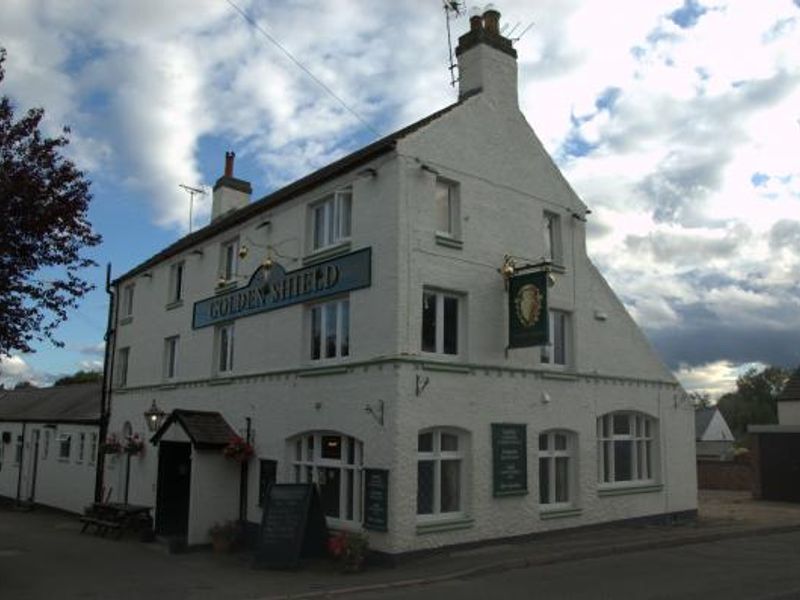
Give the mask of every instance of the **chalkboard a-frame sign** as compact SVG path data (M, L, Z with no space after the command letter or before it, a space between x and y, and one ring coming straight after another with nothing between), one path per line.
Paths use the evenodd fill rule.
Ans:
M258 567L285 569L298 566L300 557L323 556L326 550L327 528L324 513L316 487L312 484L273 484L267 489L254 564Z

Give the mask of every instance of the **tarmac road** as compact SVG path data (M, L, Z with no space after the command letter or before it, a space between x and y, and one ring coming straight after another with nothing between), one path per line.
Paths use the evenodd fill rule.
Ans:
M653 550L515 570L391 591L357 594L357 600L390 600L412 598L416 600L543 600L556 599L585 600L624 599L781 600L800 599L800 532L794 532L698 544L675 548Z

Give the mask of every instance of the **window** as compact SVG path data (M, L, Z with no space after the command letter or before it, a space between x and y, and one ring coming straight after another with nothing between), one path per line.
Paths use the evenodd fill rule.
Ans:
M61 434L58 439L59 445L59 460L69 460L71 453L71 434Z
M234 358L234 324L230 324L217 327L217 373L226 373L232 371Z
M315 251L336 244L349 238L351 234L352 190L348 188L336 192L324 200L311 206L311 228L312 250Z
M128 372L130 348L122 348L118 350L118 357L116 366L117 374L117 387L126 387L128 380Z
M456 238L460 237L460 216L459 191L458 184L444 180L438 179L436 182L435 199L436 221L436 227L437 233Z
M553 431L539 434L539 492L540 504L552 507L571 504L573 500L574 461L573 456L573 434L565 431Z
M42 460L46 460L48 458L51 438L51 432L49 429L45 429L45 432L43 448Z
M134 292L135 287L132 283L123 287L122 300L122 308L121 317L128 317L132 316L133 312Z
M164 378L168 380L175 378L176 374L177 360L177 352L179 336L174 336L165 339L164 346Z
M559 265L563 263L562 247L561 240L561 227L559 215L549 212L544 212L543 218L543 222L544 253L543 258Z
M456 355L458 351L459 323L459 297L451 294L426 290L423 293L422 328L422 351Z
M85 449L85 433L81 433L79 436L78 450L78 454L76 462L78 463L82 463L84 459Z
M24 443L24 439L22 435L18 435L16 439L15 455L14 460L14 465L19 465L22 461Z
M323 506L328 517L342 521L360 524L362 516L362 482L363 444L355 438L331 432L314 432L294 438L291 443L292 466L294 481L298 483L318 483Z
M569 338L569 314L563 311L551 310L549 313L549 344L541 347L541 363L548 364L566 366L569 361L569 350L568 346Z
M184 264L183 262L179 262L170 266L169 287L168 305L179 302L183 299L183 286Z
M311 331L311 359L316 360L326 358L337 358L349 356L349 299L342 299L313 306L310 311Z
M220 265L220 279L227 283L235 279L237 271L238 245L238 240L232 240L222 244L221 248Z
M597 421L597 427L599 467L599 483L611 484L621 482L638 482L655 481L654 471L653 444L656 420L642 414L625 412L616 412L601 416Z
M98 448L98 433L91 433L90 438L90 443L89 464L95 464Z
M463 478L464 436L452 430L436 429L421 432L418 436L417 489L417 515L422 516L431 516L463 513Z

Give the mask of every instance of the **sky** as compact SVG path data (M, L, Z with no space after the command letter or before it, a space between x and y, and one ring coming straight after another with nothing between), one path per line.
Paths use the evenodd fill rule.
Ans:
M800 0L506 0L494 3L514 36L533 24L517 42L521 110L578 194L589 207L588 244L589 254L686 389L720 396L749 368L800 365ZM66 152L92 182L91 223L105 240L87 253L99 264L83 275L97 286L57 332L64 348L41 342L35 353L0 357L0 384L28 380L45 386L62 374L100 367L108 302L104 287L107 262L117 277L189 231L189 197L178 185L209 186L221 175L225 150L236 150L236 176L252 182L256 199L376 139L454 102L458 93L450 84L444 11L440 0L410 0L388 3L365 0L137 0L4 0L0 5L0 46L7 48L6 77L0 92L11 97L19 112L38 105L46 110L44 130L54 136L66 124L72 131ZM357 119L267 38L277 41L357 114ZM194 228L209 222L210 194L194 201ZM454 38L468 29L466 15L452 20Z

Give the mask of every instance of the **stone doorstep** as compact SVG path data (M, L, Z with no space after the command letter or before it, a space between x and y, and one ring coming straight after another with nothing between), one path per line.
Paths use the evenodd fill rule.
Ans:
M702 528L674 527L663 527L664 533L654 540L652 535L658 527L642 529L640 535L633 536L621 534L612 539L590 542L574 538L561 544L535 549L524 548L532 543L519 544L518 549L523 556L499 557L492 561L488 553L482 553L474 558L483 558L481 565L453 569L447 572L400 579L390 581L338 587L334 586L323 590L260 598L255 600L297 600L345 596L359 593L409 587L457 579L463 579L515 569L554 564L569 561L596 558L613 554L629 553L732 539L800 531L800 521L789 525L761 527L721 526ZM408 570L411 576L415 566L408 563L395 570L386 570L387 574L401 574L396 571ZM504 553L508 551L510 545L504 544L501 548ZM439 566L446 569L445 560Z

